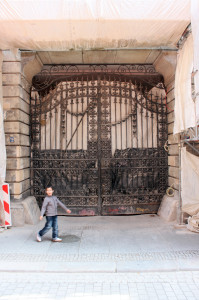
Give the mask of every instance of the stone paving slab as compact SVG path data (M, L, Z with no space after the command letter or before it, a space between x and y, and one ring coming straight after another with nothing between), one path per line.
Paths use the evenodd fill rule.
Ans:
M104 300L149 300L153 299L158 300L198 300L199 288L199 272L186 272L173 272L133 273L122 273L118 274L98 273L91 274L87 273L81 274L63 274L55 273L51 274L29 273L0 273L1 277L0 286L0 300L16 300L54 299L76 299L87 300L91 299Z
M130 261L124 262L118 262L117 265L117 271L118 273L125 272L148 272L155 271L153 272L160 271L169 271L184 270L183 266L180 268L177 261L171 261L165 260L163 261L146 261L128 262ZM191 269L190 267L189 271Z
M185 283L195 283L199 284L199 271L177 271L173 272L152 272L114 273L68 273L50 273L26 272L0 272L1 278L0 282L5 284L8 282L19 283L24 285L29 282L34 283L39 282L44 283L49 282L50 284L55 283L73 283L80 282L84 283L89 282L96 283L94 282L105 283L109 283L113 282L117 283L134 282L139 283L166 282L164 283L170 282L182 284Z

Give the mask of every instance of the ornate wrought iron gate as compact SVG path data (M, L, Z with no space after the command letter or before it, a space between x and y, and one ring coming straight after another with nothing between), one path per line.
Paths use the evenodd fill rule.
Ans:
M44 196L44 190L47 185L52 184L56 194L76 215L98 215L156 213L167 186L167 153L164 149L164 145L167 139L167 121L164 88L160 74L156 73L152 66L127 65L113 66L87 66L46 66L44 70L33 78L33 86L31 96L31 168L32 191L40 205Z

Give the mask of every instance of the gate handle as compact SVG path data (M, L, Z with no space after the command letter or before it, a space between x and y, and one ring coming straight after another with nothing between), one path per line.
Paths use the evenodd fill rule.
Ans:
M167 153L169 150L168 140L167 140L164 145L164 149Z

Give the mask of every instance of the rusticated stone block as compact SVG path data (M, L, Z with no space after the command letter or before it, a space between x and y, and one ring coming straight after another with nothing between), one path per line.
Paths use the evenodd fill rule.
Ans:
M12 109L5 111L5 120L8 121L17 121L25 123L28 125L29 125L30 120L28 119L30 119L28 114L20 110L16 109L12 108L14 109Z
M30 102L30 94L24 90L21 86L17 86L17 85L15 86L3 86L3 97L20 97L24 101L29 104Z
M19 182L10 183L10 194L15 197L18 195L21 195L26 191L30 189L30 179L26 179L26 180ZM22 197L18 198L21 199L21 198Z
M30 160L27 156L27 158L7 158L7 170L11 170L22 169L30 167Z
M21 98L29 104L30 102L30 95L25 89L21 88L20 94Z
M174 123L173 121L172 123L168 124L168 134L172 134L173 133Z
M178 144L180 142L180 138L179 134L174 134L176 135L170 134L168 136L168 143L171 144Z
M16 145L25 146L29 146L30 144L30 140L29 136L21 134L9 133L11 134L5 134L6 140L5 138L6 142L6 146L9 145L9 146L12 145L12 146Z
M19 97L13 97L9 98L5 97L3 99L3 107L4 111L12 109L19 109L23 111L28 114L29 114L30 110L30 105L22 99Z
M175 87L175 80L172 81L167 84L166 85L166 89L169 94L169 91L173 90Z
M169 166L171 166L178 167L179 165L179 156L168 156L168 162Z
M16 201L24 199L29 196L30 196L30 189L29 189L25 191L24 191L20 194L14 194L16 195L11 194L11 199L14 200L18 200Z
M178 155L179 151L178 145L177 144L175 145L169 145L169 153L168 151L169 155Z
M169 166L168 171L169 176L177 178L179 178L179 168L177 167Z
M175 89L173 88L169 89L171 90L167 90L167 103L168 103L173 100L175 99Z
M29 169L15 170L7 170L6 173L6 182L17 182L22 181L26 179L30 178L30 169L28 168Z
M170 112L174 110L175 100L171 100L167 105L167 108L169 112Z
M3 62L2 69L2 73L20 73L21 71L21 63L19 62Z
M4 122L4 129L6 134L11 133L19 133L27 135L29 135L29 131L30 131L29 125L27 125L21 122L16 121L12 122L14 121L8 121Z
M169 112L167 116L167 119L168 123L174 122L174 117L175 119L174 114L174 112Z
M6 149L7 157L10 158L15 158L26 157L30 157L30 147L20 146L7 146Z
M20 97L21 95L21 87L19 86L3 86L3 97Z
M21 83L21 74L19 73L15 74L3 74L2 77L2 81L4 86L9 85L20 85Z

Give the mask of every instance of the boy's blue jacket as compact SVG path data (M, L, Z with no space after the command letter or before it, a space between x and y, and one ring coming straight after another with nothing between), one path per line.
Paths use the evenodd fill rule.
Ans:
M42 208L41 211L41 215L42 217L45 213L46 215L47 216L56 216L57 214L57 206L59 205L65 210L69 209L55 196L46 196L43 202Z

